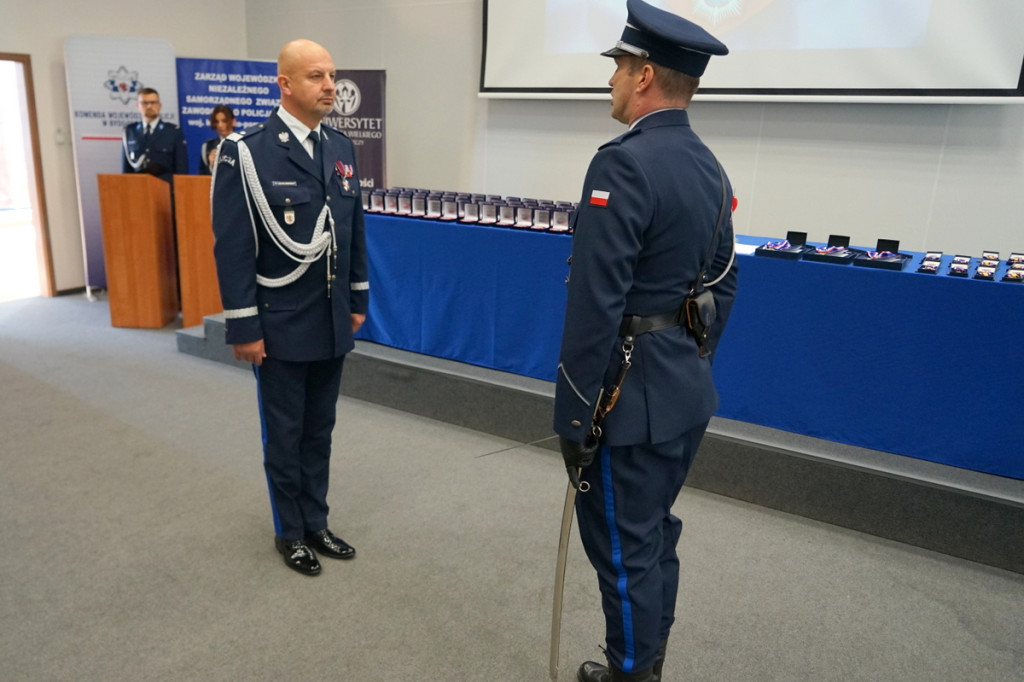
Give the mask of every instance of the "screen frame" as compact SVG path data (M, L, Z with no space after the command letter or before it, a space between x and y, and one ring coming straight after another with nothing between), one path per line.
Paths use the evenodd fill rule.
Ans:
M729 88L702 87L695 96L694 100L748 102L887 103L1024 103L1024 57L1022 59L1016 88L959 89L925 88L876 89L824 88ZM569 99L586 100L607 98L611 88L498 87L486 85L488 37L489 0L483 0L481 63L478 96L482 98L507 99Z

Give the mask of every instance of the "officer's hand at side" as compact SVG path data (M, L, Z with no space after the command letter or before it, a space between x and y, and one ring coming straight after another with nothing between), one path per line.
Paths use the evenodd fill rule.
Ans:
M580 484L579 475L579 469L588 467L593 463L594 457L599 445L596 441L592 444L572 441L559 436L560 447L570 483L578 490Z
M262 359L266 357L264 345L264 341L262 339L253 342L238 344L233 344L233 348L235 359L238 360L251 363L258 366L262 364Z
M351 317L352 330L353 334L356 333L363 324L365 322L366 316L365 314L357 314L353 313L349 316Z

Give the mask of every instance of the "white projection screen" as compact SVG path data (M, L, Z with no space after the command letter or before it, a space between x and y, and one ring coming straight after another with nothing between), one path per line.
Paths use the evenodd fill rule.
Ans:
M699 97L728 100L923 101L1007 101L1024 96L1024 0L649 0L651 4L679 14L703 26L730 47L729 56L713 58L703 79ZM612 62L598 54L619 39L626 17L626 0L484 0L484 34L480 93L484 96L587 98L607 95Z

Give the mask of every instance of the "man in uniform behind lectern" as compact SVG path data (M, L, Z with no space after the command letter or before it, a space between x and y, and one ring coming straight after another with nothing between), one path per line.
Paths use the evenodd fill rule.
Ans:
M268 483L277 549L288 568L310 576L322 572L317 553L336 559L353 559L356 550L328 530L328 480L332 437L344 357L354 346L353 336L366 318L369 290L362 207L353 143L343 133L320 123L333 110L335 67L326 49L306 39L288 43L278 56L280 107L263 123L223 139L213 170L212 218L215 241L214 252L226 322L226 341L233 346L235 358L253 364L262 429L263 461Z
M667 640L674 616L680 568L676 550L683 523L670 512L717 403L710 364L736 295L737 274L733 264L732 189L714 156L690 127L687 110L711 55L727 54L725 46L694 23L636 0L627 0L628 22L617 45L603 54L616 60L611 81L611 115L630 129L598 150L588 170L575 223L567 304L555 398L554 423L571 483L580 487L575 499L581 539L598 577L605 619L607 666L587 661L577 671L578 682L660 682Z
M142 116L142 121L127 125L124 130L122 143L122 173L144 173L151 174L170 184L173 174L187 174L187 156L184 135L179 127L171 123L162 121L159 115L162 106L158 92L152 88L142 88L138 94L137 105Z

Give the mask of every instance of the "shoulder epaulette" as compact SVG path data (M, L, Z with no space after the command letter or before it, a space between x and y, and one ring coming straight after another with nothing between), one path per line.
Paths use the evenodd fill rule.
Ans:
M265 123L261 122L250 126L234 133L240 136L250 137L261 132L265 129Z
M607 142L599 147L599 150L609 146L621 144L621 143L630 138L641 133L642 129L638 128L634 128Z

